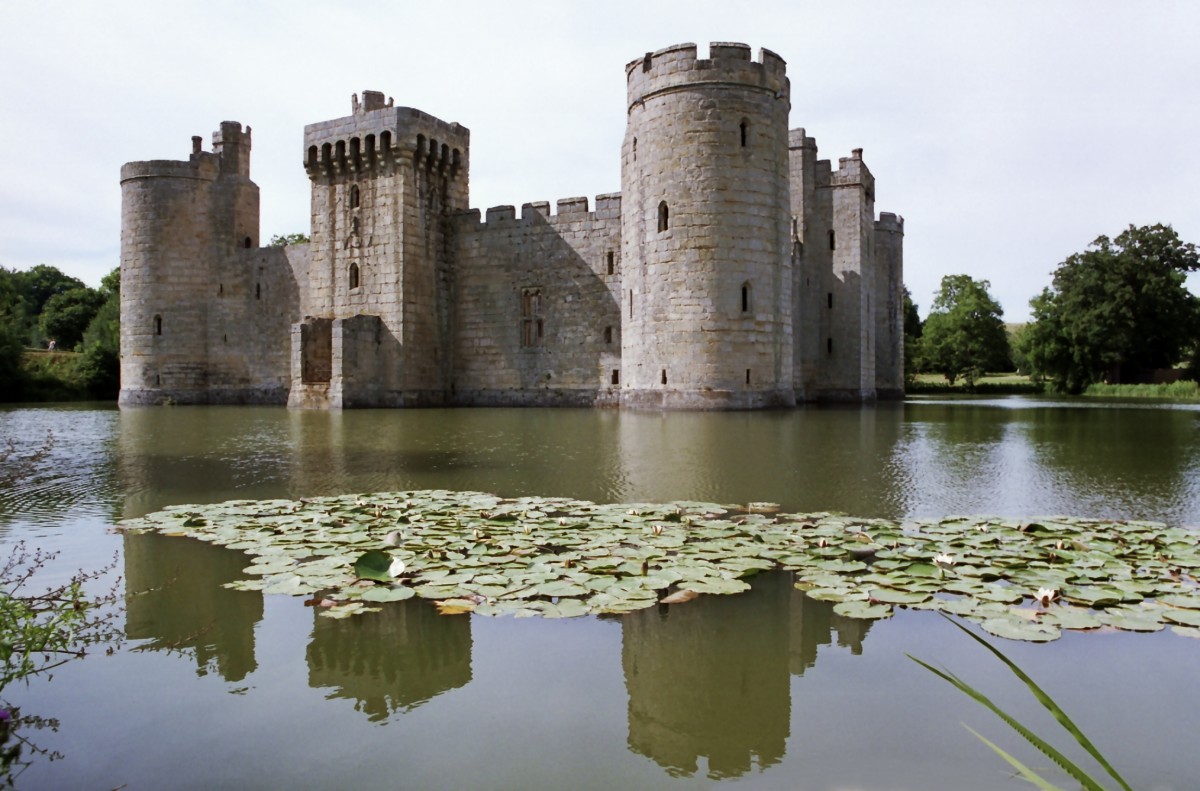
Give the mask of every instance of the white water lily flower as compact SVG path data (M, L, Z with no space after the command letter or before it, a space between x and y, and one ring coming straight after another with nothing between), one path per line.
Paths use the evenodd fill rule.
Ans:
M396 577L403 573L407 567L401 558L394 558L389 566L388 571L389 576Z
M1040 602L1042 606L1047 606L1058 597L1058 591L1051 588L1039 588L1036 594L1036 599Z
M935 564L941 567L945 567L952 566L956 563L956 559L951 555L946 553L942 553L935 556L933 560Z
M390 531L385 538L385 544L392 546L398 546L403 539L403 535L399 530Z

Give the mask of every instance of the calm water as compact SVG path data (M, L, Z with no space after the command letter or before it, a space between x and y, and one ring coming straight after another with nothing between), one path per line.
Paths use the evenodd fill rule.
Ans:
M1026 787L960 725L965 722L1038 767L1048 762L1005 733L1004 724L904 657L907 652L952 669L1050 736L1055 728L985 654L935 614L906 612L874 624L843 619L795 591L784 574L763 577L751 593L615 618L560 621L441 617L418 601L345 622L319 618L298 599L225 590L248 560L238 553L184 539L113 534L116 521L176 503L422 488L452 488L627 502L690 499L724 502L775 501L790 510L836 510L871 516L1074 514L1200 525L1200 409L1012 398L742 414L636 414L582 410L363 411L334 414L247 408L19 408L0 411L0 438L29 448L53 434L52 456L14 490L0 490L0 543L26 540L61 553L46 580L117 558L129 591L146 591L127 605L124 650L66 666L51 681L6 689L10 701L62 724L33 738L66 757L33 766L20 780L28 788L324 788L505 789L610 788L1005 789ZM1003 644L1066 708L1138 789L1200 788L1193 736L1200 725L1200 642L1167 634L1071 634L1049 645Z

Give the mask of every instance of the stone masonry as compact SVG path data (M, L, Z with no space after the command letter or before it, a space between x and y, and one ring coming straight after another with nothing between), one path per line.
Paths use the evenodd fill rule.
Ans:
M802 128L789 130L790 88L783 59L764 48L755 59L746 44L713 43L706 59L689 43L650 53L627 64L627 125L621 155L621 193L543 203L469 209L469 131L369 91L353 98L351 116L305 127L304 164L312 186L310 243L260 248L257 186L249 179L250 128L224 121L207 153L195 137L189 161L129 162L122 169L122 403L277 403L299 408L504 405L602 406L647 409L745 409L790 406L803 401L892 399L903 394L902 272L903 218L874 212L875 181L857 149L834 170Z

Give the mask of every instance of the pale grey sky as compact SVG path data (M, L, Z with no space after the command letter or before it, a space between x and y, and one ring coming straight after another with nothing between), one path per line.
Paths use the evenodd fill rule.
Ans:
M309 229L308 183L301 164L303 125L349 114L351 93L372 89L471 130L472 206L481 207L619 191L619 149L624 123L624 64L651 50L682 42L739 41L778 52L787 62L792 88L791 127L805 127L825 157L835 160L859 146L877 179L877 209L906 217L905 280L924 314L943 275L961 273L988 280L1011 322L1028 318L1028 300L1046 286L1056 265L1101 234L1114 236L1130 224L1171 223L1185 240L1200 242L1195 141L1199 138L1200 2L1061 1L800 2L613 0L606 2L381 2L130 0L0 1L0 264L14 269L49 263L94 285L119 262L120 167L125 161L187 158L192 134L209 140L222 119L253 126L252 176L262 189L262 237Z

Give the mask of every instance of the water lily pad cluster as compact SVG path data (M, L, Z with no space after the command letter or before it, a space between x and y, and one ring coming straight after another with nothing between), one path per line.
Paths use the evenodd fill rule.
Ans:
M290 500L236 501L204 506L177 506L122 524L124 529L188 536L248 553L253 559L235 588L307 596L330 617L344 617L414 596L435 601L444 613L557 617L630 612L663 602L684 602L698 594L731 594L747 590L753 574L778 568L793 571L797 587L851 618L885 618L898 606L957 614L1004 638L1041 641L1057 638L1063 629L1157 631L1171 625L1180 634L1200 638L1200 532L1148 522L1115 522L1062 518L1032 522L979 518L908 521L854 518L835 514L784 514L767 502L735 506L696 502L620 505L559 498L501 498L490 494L436 490Z

